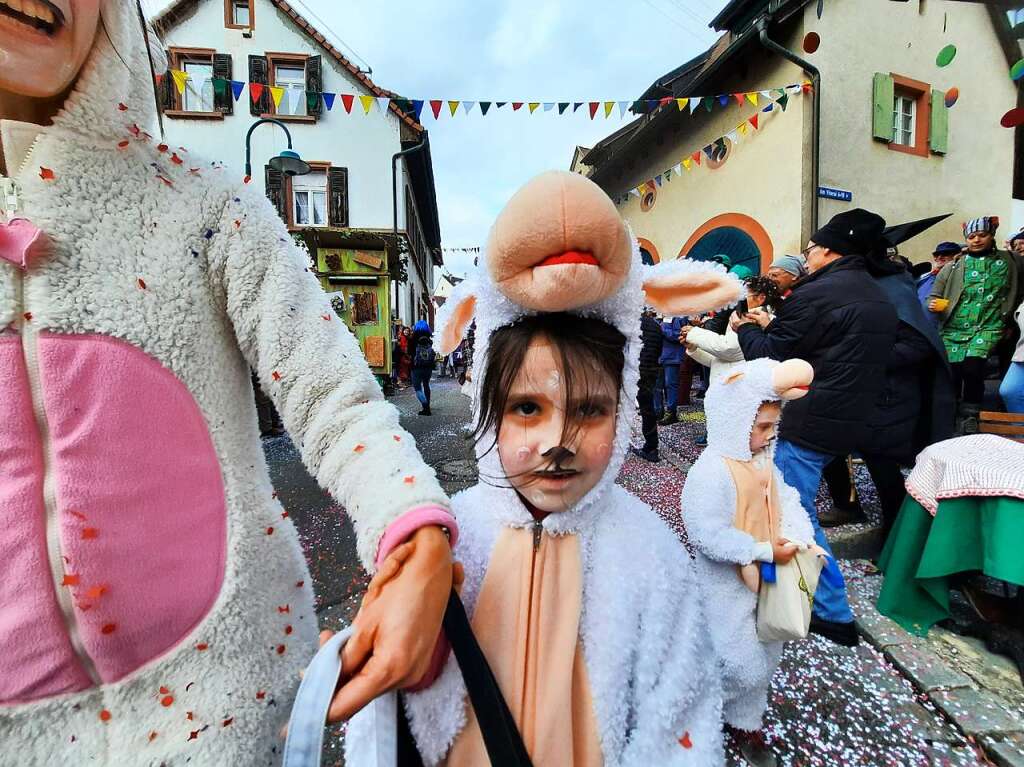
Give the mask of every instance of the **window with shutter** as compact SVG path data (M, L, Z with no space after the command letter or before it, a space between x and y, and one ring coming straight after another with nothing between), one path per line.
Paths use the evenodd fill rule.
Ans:
M882 73L875 73L873 80L873 137L883 141L890 142L894 140L894 122L893 117L894 95L894 82L890 75Z
M268 60L265 56L250 55L248 59L249 83L263 85L262 91L257 98L252 98L250 92L250 111L252 115L259 116L271 112L272 101L268 88L269 83L268 74Z
M930 151L937 154L945 154L948 150L948 109L945 103L945 94L938 90L931 90L931 120L929 142Z
M886 141L890 150L922 157L929 157L929 146L934 146L936 123L933 106L935 101L931 87L926 83L893 73L885 74L879 73L874 76L873 134L875 138Z
M284 192L284 178L282 172L267 165L265 167L265 192L269 200L283 220L287 223L288 217L287 218L286 200Z
M213 86L214 94L214 108L226 115L231 115L233 111L233 99L231 87L232 73L232 58L230 54L214 54L212 58L214 82Z
M321 57L317 55L308 57L305 63L305 86L307 103L306 108L307 114L319 118L321 113L323 85Z
M329 224L333 227L349 227L348 195L348 187L347 168L332 167L327 170Z

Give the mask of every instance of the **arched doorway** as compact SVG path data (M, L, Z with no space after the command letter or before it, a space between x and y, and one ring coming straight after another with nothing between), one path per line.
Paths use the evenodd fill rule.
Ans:
M754 218L736 213L727 213L715 217L706 222L693 233L680 251L680 256L697 260L710 260L714 255L723 254L729 256L733 266L742 265L747 267L755 274L764 273L773 258L773 246L770 238L762 226Z

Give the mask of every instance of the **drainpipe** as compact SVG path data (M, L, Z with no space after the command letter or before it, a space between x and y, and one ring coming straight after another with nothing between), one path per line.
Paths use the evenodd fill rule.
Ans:
M810 193L811 233L817 231L819 219L819 204L818 191L820 172L820 137L821 115L821 78L819 70L812 64L770 38L767 33L769 20L765 15L757 20L760 41L763 46L802 68L811 78L813 90L812 143L812 177Z
M395 153L392 158L392 182L393 204L393 239L397 259L398 227L398 208L397 179L397 164L399 159L427 148L429 144L429 136L424 130L424 136L422 142L417 145ZM392 302L392 309L397 311L398 305L398 283L395 279Z

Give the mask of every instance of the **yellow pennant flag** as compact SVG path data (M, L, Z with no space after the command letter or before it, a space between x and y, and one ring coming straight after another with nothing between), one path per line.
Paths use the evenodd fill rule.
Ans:
M610 116L611 112L615 105L615 101L604 101L604 107L605 117L607 118Z
M455 100L450 100L447 102L449 107L451 115L454 117L457 111L461 101Z
M360 95L359 98L362 106L364 110L364 114L368 115L372 107L375 102L375 97L366 95Z
M688 104L690 98L677 98L676 101L679 111L683 111Z
M746 135L747 129L747 123L745 122L737 125L737 131L742 135Z
M540 102L529 102L528 104L529 112L532 114L537 109L540 104Z
M284 88L274 86L270 86L269 89L274 103L275 109L279 108L284 92Z
M179 94L183 94L186 86L186 83L190 76L187 72L179 70L171 70L171 72L174 82Z
M745 94L747 99L752 105L757 106L758 104L758 92L750 92Z
M691 168L691 165L692 161L690 158L686 158L682 160L682 164L688 172Z

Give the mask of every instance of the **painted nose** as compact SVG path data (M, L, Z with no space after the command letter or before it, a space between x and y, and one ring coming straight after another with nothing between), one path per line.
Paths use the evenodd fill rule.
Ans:
M551 448L542 453L541 457L547 459L553 466L557 467L571 460L575 457L575 453L566 447L560 445Z

